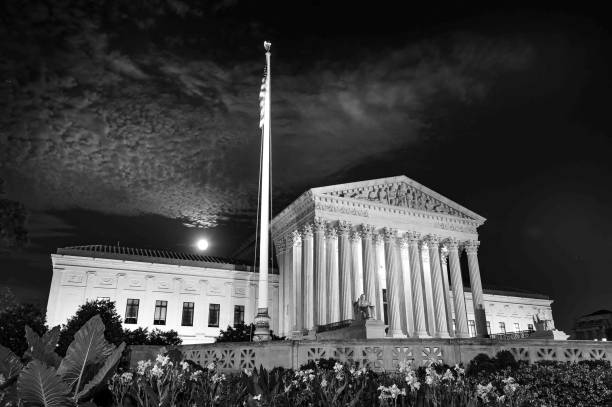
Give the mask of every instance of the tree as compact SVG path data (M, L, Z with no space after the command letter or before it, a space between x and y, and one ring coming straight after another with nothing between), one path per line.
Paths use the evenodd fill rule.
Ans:
M119 345L123 341L124 335L121 318L116 311L114 302L107 300L97 300L93 301L89 301L79 307L75 315L68 320L67 324L62 327L56 352L61 356L65 356L67 348L73 340L76 332L88 321L95 316L99 314L105 327L104 336L107 341L115 345Z
M10 349L17 355L22 355L27 348L27 343L25 339L25 325L30 326L33 330L39 334L43 334L47 330L45 326L45 317L42 311L34 305L30 304L13 304L0 312L0 344Z
M256 326L252 323L248 325L241 323L234 326L228 326L226 330L221 330L216 342L248 342L252 340L252 336ZM286 337L280 337L276 335L275 336L271 330L271 340L284 340Z
M129 345L180 345L182 341L177 332L173 330L166 331L162 331L158 329L154 329L153 331L149 332L147 328L138 328L134 330L124 329L124 341Z
M15 296L10 288L5 286L1 286L3 287L0 287L0 312L4 311L4 310L13 306L17 305L17 301Z

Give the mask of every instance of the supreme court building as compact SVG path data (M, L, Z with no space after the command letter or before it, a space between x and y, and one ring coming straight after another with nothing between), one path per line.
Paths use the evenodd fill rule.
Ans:
M272 220L271 227L278 269L271 272L266 285L271 328L277 335L298 338L320 326L353 319L353 304L362 293L374 307L373 317L386 323L388 337L466 337L482 335L486 332L497 334L532 329L534 315L553 323L550 298L540 294L482 289L478 259L478 228L486 219L405 176L309 189ZM186 253L99 245L62 248L52 255L53 273L47 309L47 321L51 326L65 323L86 300L105 299L113 300L126 328L175 329L186 344L214 342L221 329L240 322L251 323L256 315L259 286L258 270L240 261ZM469 281L463 281L460 257L467 256Z

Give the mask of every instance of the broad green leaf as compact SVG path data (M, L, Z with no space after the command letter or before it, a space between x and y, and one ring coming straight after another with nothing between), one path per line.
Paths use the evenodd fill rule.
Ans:
M57 346L59 340L60 334L60 326L56 326L44 333L42 337L42 341L51 349L54 350Z
M0 346L0 372L7 380L14 376L18 375L21 370L23 369L23 365L18 357L9 349L1 345Z
M82 400L88 397L92 390L93 390L99 385L107 382L110 377L113 373L117 364L121 357L126 345L125 343L121 343L106 360L104 364L92 379L83 387L82 391L78 393L78 399Z
M49 330L49 335L46 334L41 337L27 325L25 328L26 337L28 344L28 349L24 356L41 361L50 366L57 368L60 362L60 357L55 352L55 347L57 340L55 337L59 338L59 328L57 327L50 331Z
M17 386L20 398L24 406L42 406L47 407L72 406L73 402L69 397L69 389L53 367L49 367L37 359L28 364L19 376Z
M99 315L95 315L75 334L75 337L59 367L58 372L70 389L74 389L74 393L78 395L83 374L87 365L95 362L100 359L101 355L107 353L108 345L104 338L104 333L105 327Z

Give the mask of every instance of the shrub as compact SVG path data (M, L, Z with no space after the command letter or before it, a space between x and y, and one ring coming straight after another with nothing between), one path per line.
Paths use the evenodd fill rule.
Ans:
M138 328L134 330L124 329L124 341L129 345L156 345L165 346L167 345L174 346L182 344L182 341L177 332L173 330L163 331L156 329L150 332L149 332L147 328Z
M45 319L44 315L39 308L31 304L13 304L0 313L0 345L4 346L8 348L18 355L22 355L27 348L27 343L25 339L25 327L30 326L33 330L39 334L43 334L47 329L45 325Z
M59 326L51 330L41 337L30 328L26 327L28 350L23 358L28 364L24 366L19 358L7 348L0 346L0 399L3 405L50 406L69 406L90 400L101 389L106 389L106 382L114 370L125 348L124 342L117 347L104 340L104 325L100 316L96 315L84 324L76 333L66 352L66 356L62 359L54 352L60 336Z
M124 340L124 334L120 317L116 311L114 302L107 300L97 300L95 301L89 301L79 307L75 315L68 320L66 325L62 326L60 337L56 351L61 356L65 355L69 345L73 341L75 333L79 331L81 327L94 316L99 315L105 328L103 332L104 338L112 344L119 345Z
M227 330L221 330L219 336L216 340L216 342L248 342L252 340L253 333L255 332L255 325L252 323L248 325L244 323L240 323L235 325L234 327L228 325ZM280 337L276 335L271 330L271 338L273 341L278 340L285 340L285 337Z

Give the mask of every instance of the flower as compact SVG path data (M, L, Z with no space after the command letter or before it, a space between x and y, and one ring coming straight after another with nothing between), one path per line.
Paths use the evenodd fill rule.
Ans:
M462 368L457 364L456 364L454 368L455 372L459 375L461 376L465 374L465 370Z
M224 374L218 375L220 374L215 373L212 377L211 379L215 384L223 381L227 379L226 378Z
M133 378L133 374L130 372L126 372L121 375L121 379L122 383L126 384L131 382Z
M182 371L183 370L187 370L189 367L189 363L185 361L181 362Z
M323 388L327 387L328 383L326 379L324 378L323 378L320 384L322 388Z
M199 376L203 373L202 372L201 370L197 370L191 374L190 379L192 381L197 381Z
M247 368L246 368L244 369L243 370L244 374L248 376L249 377L253 376L252 375L252 370Z
M260 401L262 396L263 395L259 394L255 396L253 396L254 401L255 400Z
M215 368L215 364L216 363L212 362L208 364L206 368L209 370L214 370Z
M152 364L150 360L145 361L141 360L142 361L138 361L137 368L137 374L142 376L143 375L145 374L147 368L151 366L151 364Z
M451 383L455 379L451 370L449 369L447 369L443 376L441 380L444 381L451 381Z
M6 381L6 379L4 375L0 373L0 386L3 385Z
M504 384L503 390L505 395L509 395L510 396L514 394L517 390L519 388L519 384L511 377L501 380Z
M412 369L406 374L405 379L406 383L408 384L412 392L418 391L420 388L421 383L419 382L417 377Z
M485 386L478 384L476 389L477 395L477 397L484 401L488 401L489 395L492 391L493 387L492 383L489 383Z
M382 391L379 397L382 400L390 398L395 400L399 395L404 395L405 397L406 393L405 389L399 389L396 384L391 385L393 386L387 387L383 386L379 386L378 390Z
M168 356L158 355L156 359L156 362L161 364L163 366L167 365L169 363L170 359Z
M336 362L333 368L334 372L337 373L341 372L343 369L343 364Z
M151 370L151 375L159 378L160 377L162 376L164 372L163 371L158 365L155 365Z

